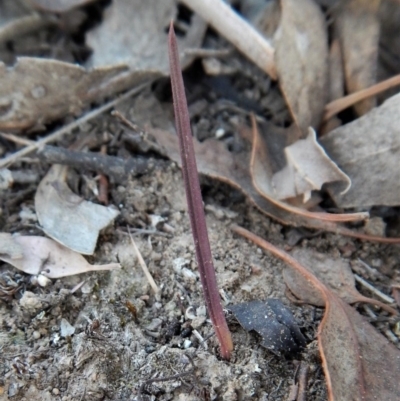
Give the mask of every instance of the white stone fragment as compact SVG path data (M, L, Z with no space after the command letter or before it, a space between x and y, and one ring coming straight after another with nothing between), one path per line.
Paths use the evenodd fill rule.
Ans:
M61 337L66 337L71 336L73 335L75 331L75 327L70 324L65 318L62 318L60 324L60 333Z

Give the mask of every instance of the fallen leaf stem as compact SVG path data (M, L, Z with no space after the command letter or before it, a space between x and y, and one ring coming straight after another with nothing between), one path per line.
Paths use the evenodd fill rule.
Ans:
M171 82L177 134L179 138L179 144L182 163L182 170L189 214L194 241L197 259L206 305L220 345L223 358L228 360L234 347L221 304L208 236L196 162L189 115L179 60L179 51L172 23L171 23L169 35L169 52L171 75Z
M380 93L396 86L400 85L400 73L386 80L380 82L367 88L358 91L348 95L332 101L325 106L323 121L327 121L335 115L349 107L363 100L367 99Z

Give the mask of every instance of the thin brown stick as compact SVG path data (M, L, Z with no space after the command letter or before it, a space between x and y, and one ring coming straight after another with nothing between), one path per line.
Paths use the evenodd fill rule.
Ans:
M356 92L341 98L335 100L327 104L324 111L323 122L328 120L335 115L349 107L360 101L376 95L393 87L400 85L400 74L395 76L374 85L370 87Z
M0 132L0 136L6 139L19 145L29 146L30 145L34 144L35 142L29 139L25 138L9 133L4 133Z
M274 49L269 42L248 23L242 18L223 0L181 0L184 4L193 10L198 14L218 32L235 46L261 69L267 73L272 79L277 80L277 73L274 58Z
M298 376L298 392L296 401L306 401L307 380L309 366L306 363L302 361L300 365Z
M155 294L156 294L160 291L151 274L148 269L146 264L134 240L130 232L128 226L128 232L130 237L131 243L133 247L137 257L140 265L147 279Z
M106 175L118 183L125 183L129 176L134 176L151 172L155 168L164 168L171 163L167 161L158 159L151 159L140 156L132 157L128 159L123 159L119 157L92 152L84 152L52 146L45 146L37 153L37 157L41 160L48 163L55 163L73 167L85 171L96 171Z

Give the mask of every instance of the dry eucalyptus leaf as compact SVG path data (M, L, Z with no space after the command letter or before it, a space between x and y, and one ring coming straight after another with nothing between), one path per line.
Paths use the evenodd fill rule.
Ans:
M385 400L400 400L400 351L384 337L354 309L348 305L299 262L285 252L252 233L238 226L233 226L233 231L247 238L282 260L299 273L318 291L325 301L325 313L318 330L317 338L327 384L328 396L329 401L349 401L362 400L366 401Z
M367 401L384 400L400 400L400 351L382 335L363 317L357 311L330 291L327 295L327 304L325 314L319 328L319 345L325 373L330 401L346 401L363 400Z
M23 248L19 244L15 242L10 234L6 233L0 233L0 255L6 255L11 258L14 259L21 259L23 256Z
M318 278L324 284L346 302L351 304L358 302L368 303L379 307L393 314L397 314L396 310L381 302L364 296L358 292L355 286L355 279L348 261L345 260L340 257L334 258L328 255L314 251L310 249L296 249L290 254ZM315 288L309 280L296 270L288 267L283 270L284 279L291 292L298 298L307 303L319 306L325 306L325 300L320 291Z
M339 7L336 8L334 24L336 29L335 30L341 44L347 90L351 93L364 89L376 83L378 49L380 25L378 15L380 0L348 0L341 2ZM374 107L376 103L374 98L368 98L356 104L354 107L358 115L363 115Z
M114 0L112 4L105 10L102 23L87 34L86 39L88 45L93 49L93 53L88 61L88 65L97 67L124 64L135 70L155 70L169 75L169 67L167 49L167 36L166 29L177 14L177 5L175 0L149 0L145 1L139 0ZM196 15L192 15L191 20L183 36L178 38L179 45L181 52L190 47L198 48L201 44L207 25ZM184 68L193 60L193 56L182 56L181 64Z
M327 155L324 150L317 141L316 132L311 127L306 139L301 139L284 149L287 165L272 177L272 184L275 196L279 200L294 197L300 195L304 195L304 202L307 202L311 197L311 191L316 190L320 190L325 183L339 181L345 183L342 194L346 193L351 186L351 182L348 176L342 172L332 160Z
M301 158L297 155L295 159L291 154L291 162L296 168L297 178L293 171L292 178L289 173L285 175L284 173L274 179L274 175L273 154L283 150L273 146L270 134L262 136L253 120L253 133L252 154L250 168L253 184L259 193L264 197L281 208L286 210L293 215L296 215L328 221L349 221L360 220L368 218L368 214L363 213L341 214L331 214L323 212L311 212L281 201L276 196L275 184L282 187L286 183L276 181L280 179L288 180L288 184L292 185L295 189L300 188L304 189L304 182L311 181L309 177L316 176L312 166L307 168L304 162L302 167L298 162ZM301 152L305 149L301 146L308 141L298 142L300 145L298 150L302 158ZM325 162L319 161L316 165L320 169ZM321 160L323 151L321 148L319 157ZM303 173L307 170L307 174ZM308 188L306 192L311 190Z
M247 331L256 331L263 339L261 343L264 347L275 353L280 354L281 352L290 354L298 351L306 345L306 341L299 328L290 310L278 299L268 299L264 301L258 300L228 306L227 309L231 311L244 329Z
M289 108L295 121L305 137L309 126L317 128L320 123L327 98L328 60L328 42L324 16L313 0L281 0L281 20L280 25L275 35L276 62L280 86L284 95Z
M5 239L9 248L2 246L0 256L1 260L10 264L20 270L28 274L35 275L43 275L49 278L58 278L92 271L105 270L115 270L121 267L119 263L114 263L102 265L90 265L83 256L75 252L48 238L35 236L15 236L5 233L0 233L0 238ZM20 251L21 255L15 255L15 248Z
M21 57L13 67L8 67L0 62L0 129L17 131L32 128L40 128L45 124L58 118L63 118L68 115L78 115L84 107L94 100L99 100L99 94L104 95L104 87L123 71L122 67L114 68L95 69L91 71L87 71L79 66L54 60Z
M53 165L47 174L42 180L39 185L35 197L35 207L38 219L43 229L46 234L66 247L82 254L92 255L94 252L100 230L109 225L119 213L113 206L107 207L84 200L72 192L66 183L67 167L59 165Z
M341 208L367 208L375 205L396 206L400 205L400 172L399 168L400 152L400 93L387 100L379 107L372 110L367 114L356 120L332 131L320 138L320 142L328 154L351 179L352 185L349 191L345 194L340 194L341 190L334 184L329 184L328 188L336 204Z
M75 8L84 6L88 4L99 0L26 0L28 4L37 9L41 11L51 12L58 13L63 13Z

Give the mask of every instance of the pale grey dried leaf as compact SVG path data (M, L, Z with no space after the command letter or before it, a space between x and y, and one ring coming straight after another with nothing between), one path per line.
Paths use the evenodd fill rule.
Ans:
M23 257L23 248L17 243L13 240L10 234L6 233L0 233L0 258L1 256L2 255L6 255L11 258L14 259L18 259Z
M347 90L351 93L364 89L376 83L378 49L380 25L378 15L378 10L381 0L348 0L341 2L339 6L335 9L335 31L340 41L341 45ZM354 107L358 115L363 115L374 107L376 103L375 98L371 97L356 104Z
M109 225L119 213L113 206L107 207L84 200L72 192L66 183L66 178L67 168L59 165L53 165L47 174L39 184L35 197L35 207L38 219L43 229L46 234L66 247L80 253L90 255L94 253L95 248L100 230Z
M280 85L289 108L295 121L305 137L309 126L317 128L321 120L323 111L327 98L328 60L328 42L324 16L313 0L281 0L281 21L275 36L276 62Z
M103 94L104 86L123 71L122 67L114 68L95 69L90 72L76 65L54 60L24 57L19 59L13 67L8 67L0 62L0 129L17 131L34 127L38 128L51 121L70 115L78 115L91 101L99 99L99 93Z
M328 154L351 179L352 185L347 193L341 195L341 190L334 184L328 184L328 188L336 204L342 208L367 208L375 205L396 206L400 204L400 172L399 168L400 152L400 94L389 99L380 106L354 121L332 131L320 138L320 142Z
M0 260L8 263L20 270L28 274L35 275L41 274L50 278L58 278L92 271L105 270L115 270L121 267L119 263L114 263L102 265L90 265L83 256L75 252L48 238L36 236L12 236L11 234L1 233L2 238L7 237L7 243L10 244L10 251L3 249L6 252L0 254ZM15 248L21 249L22 253L22 257L14 258L13 253Z
M87 64L94 67L124 64L135 70L145 70L158 71L169 75L169 67L167 49L167 28L171 20L177 16L177 2L173 0L150 0L146 1L138 0L115 0L105 11L102 23L90 31L86 37L88 45L94 50ZM193 60L193 56L184 56L184 49L200 47L206 27L206 23L197 16L193 15L184 36L178 38L179 48L182 53L181 64L184 67Z
M347 192L351 185L349 177L341 171L335 163L329 158L324 150L317 141L315 131L309 127L309 133L306 139L301 139L284 149L287 165L281 170L274 174L272 178L272 183L277 200L295 197L302 194L306 203L311 198L311 191L320 189L326 183L339 181L345 183L344 188L342 187L343 193Z

